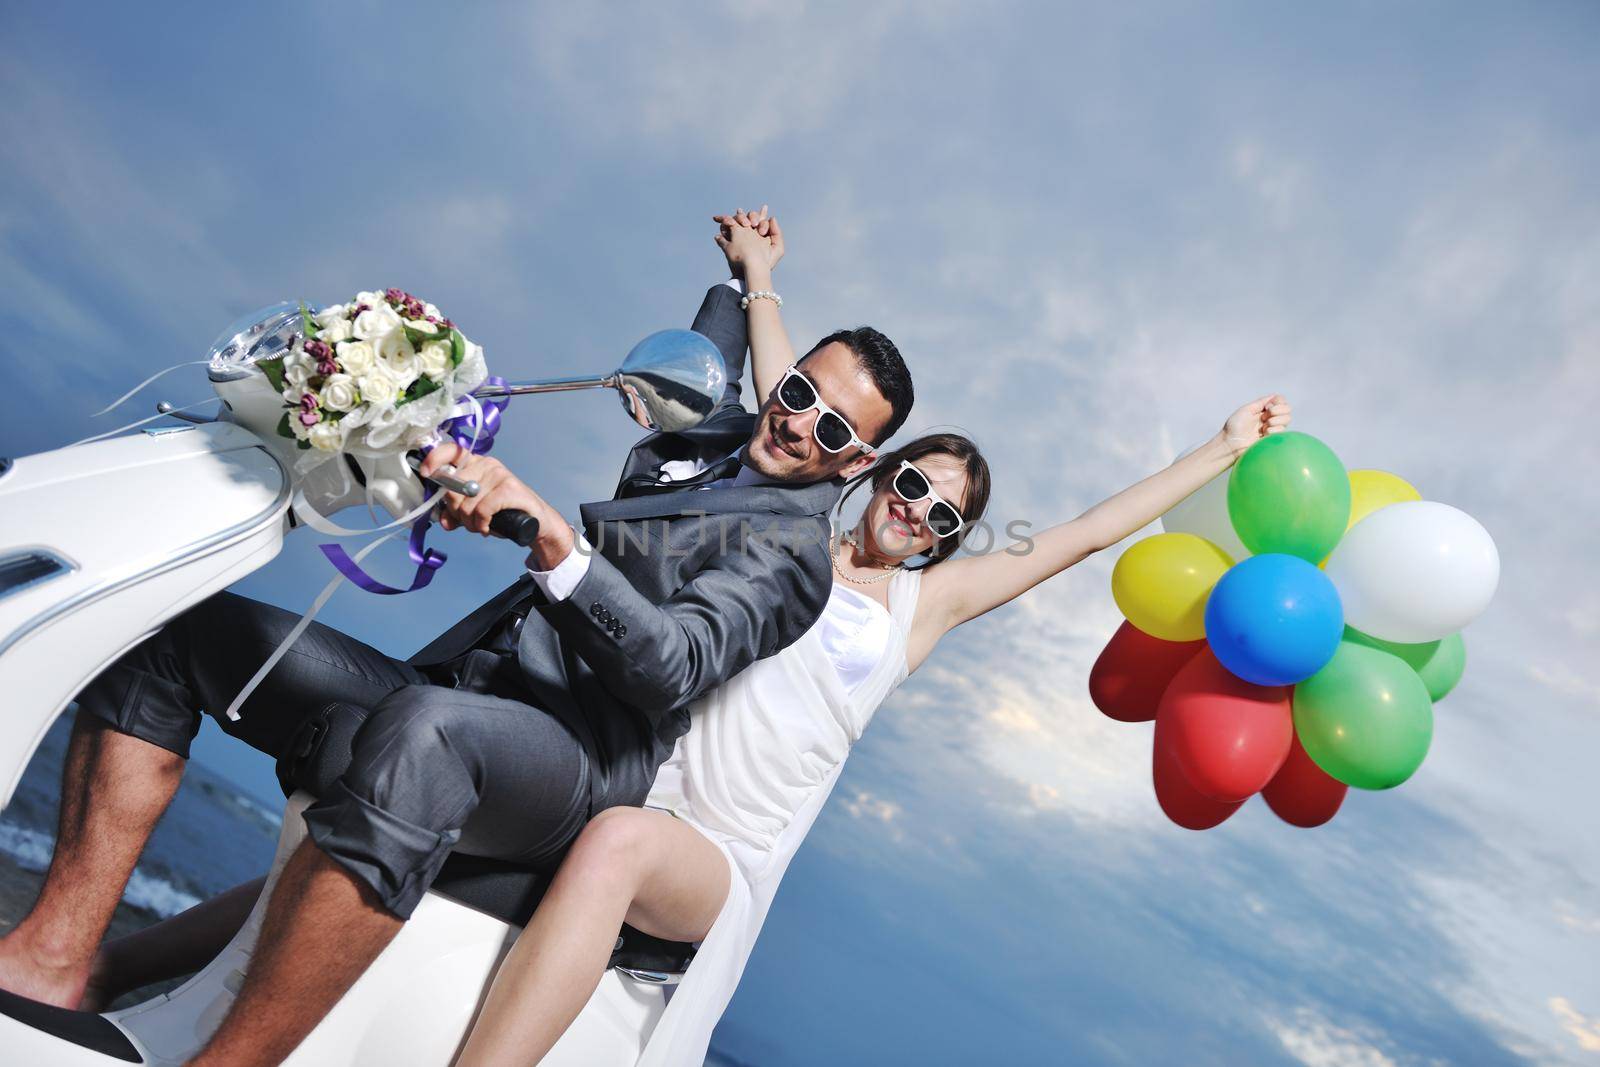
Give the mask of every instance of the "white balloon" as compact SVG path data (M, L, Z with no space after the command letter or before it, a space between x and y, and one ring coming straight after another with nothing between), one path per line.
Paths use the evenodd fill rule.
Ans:
M1223 550L1236 563L1252 555L1239 538L1232 525L1227 503L1227 490L1230 471L1224 471L1168 511L1161 519L1163 531L1190 533L1204 538Z
M1499 581L1500 563L1495 543L1481 524L1461 510L1435 501L1408 501L1389 505L1368 515L1346 532L1327 561L1326 572L1342 599L1346 624L1368 635L1392 642L1417 643L1438 640L1458 631L1479 616L1491 601Z

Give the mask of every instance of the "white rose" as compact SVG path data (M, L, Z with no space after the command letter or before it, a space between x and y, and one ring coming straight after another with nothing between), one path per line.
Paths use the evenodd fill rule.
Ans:
M286 361L284 365L284 374L286 382L298 392L303 391L310 376L310 369L300 363L291 364Z
M383 406L392 406L402 397L404 388L381 367L375 365L369 372L358 377L356 383L360 395L366 403Z
M292 383L287 384L281 394L285 402L291 406L298 407L301 395L303 395L303 389Z
M366 291L356 293L355 304L366 304L373 308L387 303L383 292Z
M405 319L403 324L422 333L433 334L439 332L440 328L438 324L429 322L424 319Z
M424 308L426 316L431 316L436 319L442 319L443 317L437 307L430 303L424 303Z
M401 324L400 316L386 303L381 302L356 316L353 325L353 333L356 338L366 340L375 340L392 331L398 330Z
M348 320L347 306L343 304L334 304L313 315L313 320L319 328L327 328L338 322Z
M369 372L375 364L375 356L372 344L368 341L343 341L336 345L336 359L343 371L350 375L358 377Z
M317 339L330 344L335 344L349 340L353 335L352 325L348 319L340 319L319 328Z
M348 373L337 373L324 380L319 396L320 405L325 408L341 412L350 411L360 400L355 381Z
M325 451L337 451L342 447L344 435L342 430L337 422L325 419L310 427L309 440L313 447Z
M378 365L391 377L398 381L402 389L415 380L419 372L419 363L416 351L401 330L394 330L379 338L374 347Z
M436 381L444 381L452 367L451 359L452 349L450 341L429 341L423 345L419 354L419 364L421 373Z

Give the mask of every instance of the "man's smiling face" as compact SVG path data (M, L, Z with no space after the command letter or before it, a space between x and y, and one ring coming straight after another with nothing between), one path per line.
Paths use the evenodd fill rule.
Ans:
M821 411L792 412L778 399L776 387L763 403L745 454L747 465L765 477L782 482L809 483L836 476L848 477L864 468L872 458L855 445L833 454L820 447L812 431ZM796 367L811 383L821 400L846 420L862 440L871 441L884 430L892 416L892 407L849 347L835 341L805 356Z

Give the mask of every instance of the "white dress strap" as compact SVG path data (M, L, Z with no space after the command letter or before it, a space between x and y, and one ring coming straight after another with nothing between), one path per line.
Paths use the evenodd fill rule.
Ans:
M909 637L918 602L922 574L920 569L910 569L902 568L890 582L889 604L891 613L905 634Z

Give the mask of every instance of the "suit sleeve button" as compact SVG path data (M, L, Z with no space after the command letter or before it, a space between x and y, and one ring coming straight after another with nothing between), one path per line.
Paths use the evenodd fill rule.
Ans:
M604 609L600 602L594 602L589 609L591 615L597 618L601 615Z
M625 624L618 624L614 632L616 637L619 638L625 637L627 632L627 628Z

